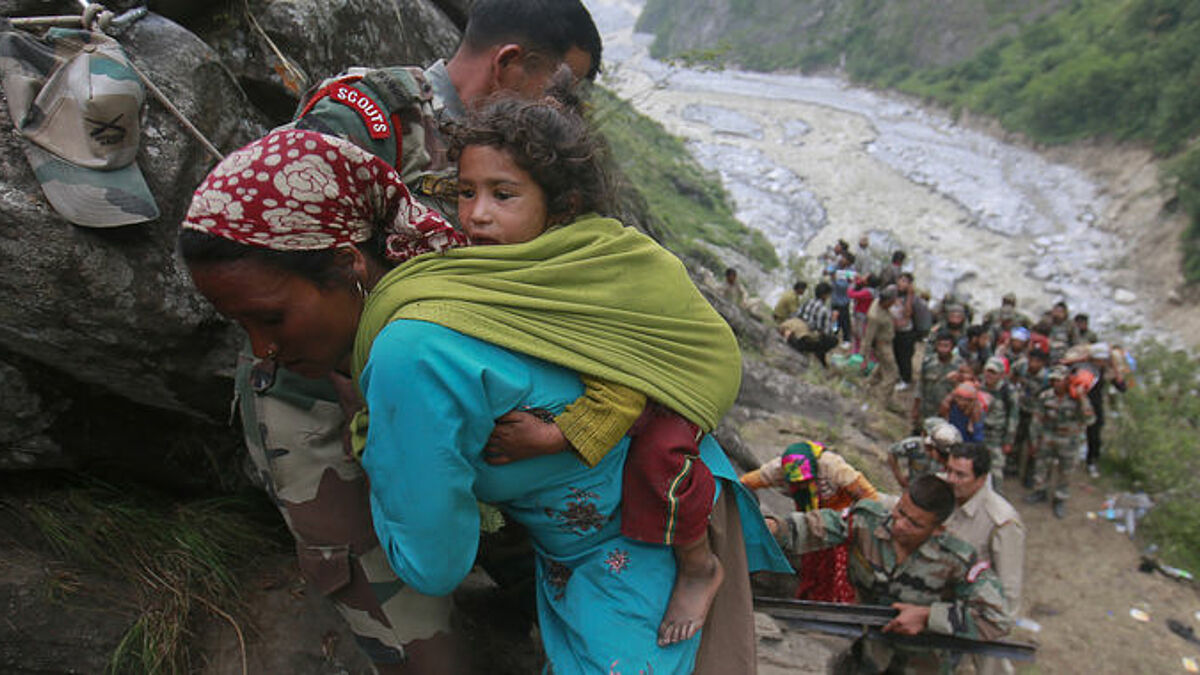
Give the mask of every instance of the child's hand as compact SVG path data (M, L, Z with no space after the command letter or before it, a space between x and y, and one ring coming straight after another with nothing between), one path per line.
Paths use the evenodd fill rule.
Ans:
M497 419L493 431L485 445L484 452L485 461L492 465L501 465L525 459L562 452L568 449L569 444L557 425L529 412L513 410Z

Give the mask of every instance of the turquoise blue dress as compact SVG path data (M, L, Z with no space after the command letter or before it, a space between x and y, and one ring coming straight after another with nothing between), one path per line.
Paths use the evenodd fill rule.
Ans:
M629 439L616 446L591 470L570 452L498 466L487 465L481 453L496 418L522 406L559 412L584 391L576 374L538 359L510 351L428 322L403 320L390 323L375 340L361 383L371 418L363 465L370 478L372 515L380 541L399 578L426 595L448 595L469 574L476 557L480 519L477 500L492 503L529 530L536 551L539 624L548 661L547 671L559 675L591 673L691 673L700 636L662 649L656 645L656 633L674 584L675 566L672 549L629 540L620 535L621 476ZM737 491L751 569L791 570L765 529L752 499L736 481L723 487ZM706 437L700 453L715 475L729 479L735 474L718 445Z

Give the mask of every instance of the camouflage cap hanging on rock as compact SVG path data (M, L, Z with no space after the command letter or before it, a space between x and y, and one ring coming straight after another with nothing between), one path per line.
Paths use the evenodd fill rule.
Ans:
M140 112L145 97L142 85L119 44L106 35L79 30L51 29L43 40L14 29L6 22L0 23L0 73L14 126L23 138L26 155L46 196L55 210L72 223L90 227L111 227L150 221L159 216L157 204L135 162L140 140Z

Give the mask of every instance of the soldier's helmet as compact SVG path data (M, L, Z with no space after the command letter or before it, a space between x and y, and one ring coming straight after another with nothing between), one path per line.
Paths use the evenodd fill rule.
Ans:
M963 439L959 430L955 427L947 422L936 428L932 432L929 437L931 444L943 452L947 452L954 446L962 443Z
M929 437L933 434L934 430L943 425L948 424L947 420L938 416L932 416L924 419L922 428L925 436Z
M1048 377L1049 380L1063 379L1067 379L1070 374L1069 369L1064 365L1057 365L1049 370Z

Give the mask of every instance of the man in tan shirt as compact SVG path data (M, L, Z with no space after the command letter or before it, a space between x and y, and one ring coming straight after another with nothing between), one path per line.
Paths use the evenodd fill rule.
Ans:
M865 383L865 387L872 396L886 401L899 376L893 349L895 330L890 308L897 300L897 290L895 286L888 286L881 291L879 296L872 304L868 312L866 329L862 343L863 361L863 370L867 368L868 356L873 356L877 363L875 369Z
M947 465L946 476L954 491L957 507L945 524L948 532L974 546L981 560L987 560L1000 581L1005 599L1005 610L1013 620L1018 614L1022 583L1025 545L1025 531L1019 515L1009 502L995 492L989 479L991 467L991 454L985 444L967 443L952 449ZM975 656L976 672L982 675L994 675L1014 672L1011 662L1006 659Z

